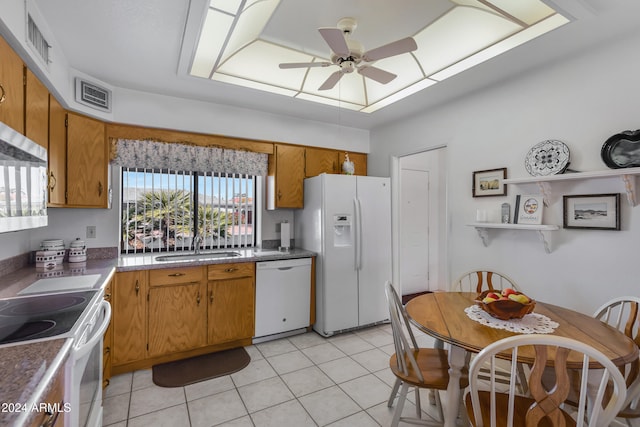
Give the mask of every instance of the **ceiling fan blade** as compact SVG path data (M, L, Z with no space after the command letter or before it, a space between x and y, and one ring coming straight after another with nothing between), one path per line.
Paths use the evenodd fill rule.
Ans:
M413 51L417 49L417 45L415 41L411 36L385 45L375 48L364 53L363 58L364 61L369 62L393 56Z
M280 63L278 68L285 69L299 68L322 67L326 67L332 65L332 63L328 62L311 62L307 63Z
M346 41L342 30L338 28L319 28L318 30L322 36L333 52L339 56L348 56L350 53L350 51Z
M372 79L380 83L385 84L390 82L398 76L396 75L376 67L368 66L364 66L357 69L359 73L364 76Z
M343 76L343 74L340 70L331 74L327 80L320 86L318 90L329 90L333 88Z

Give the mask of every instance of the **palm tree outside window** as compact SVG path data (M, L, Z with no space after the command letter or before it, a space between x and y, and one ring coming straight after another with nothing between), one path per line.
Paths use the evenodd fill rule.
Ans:
M121 252L126 253L188 250L193 249L194 237L199 236L202 242L202 249L213 249L235 247L250 247L255 245L255 177L251 175L208 172L179 171L164 169L123 168L122 168L121 211Z

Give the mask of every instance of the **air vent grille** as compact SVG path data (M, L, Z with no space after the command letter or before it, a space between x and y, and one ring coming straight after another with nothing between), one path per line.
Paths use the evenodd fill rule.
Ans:
M101 110L109 112L111 111L111 91L109 90L79 78L76 78L76 101L85 105Z
M50 61L49 52L51 46L44 37L42 33L38 27L31 16L32 15L28 15L28 39L32 46L42 59L48 65Z

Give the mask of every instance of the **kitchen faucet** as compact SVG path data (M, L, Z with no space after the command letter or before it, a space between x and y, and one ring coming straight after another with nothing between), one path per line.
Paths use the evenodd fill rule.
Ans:
M200 252L200 250L202 242L203 241L201 236L197 234L193 237L192 243L194 248L195 254L201 253Z

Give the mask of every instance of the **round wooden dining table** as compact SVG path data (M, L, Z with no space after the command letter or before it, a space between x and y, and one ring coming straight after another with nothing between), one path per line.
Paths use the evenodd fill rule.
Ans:
M415 297L407 303L406 310L412 323L421 331L451 345L449 351L449 383L447 389L444 422L445 427L454 427L459 412L460 394L459 379L467 366L470 353L477 353L493 342L517 334L507 330L494 328L480 323L468 317L464 309L475 304L476 293L462 292L436 292ZM562 307L537 301L534 312L545 316L559 325L551 334L576 339L597 349L606 355L619 367L637 360L639 351L635 342L616 329L590 316ZM534 353L519 353L518 362L533 363ZM581 359L573 361L576 367L581 367Z

